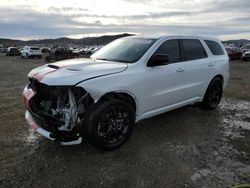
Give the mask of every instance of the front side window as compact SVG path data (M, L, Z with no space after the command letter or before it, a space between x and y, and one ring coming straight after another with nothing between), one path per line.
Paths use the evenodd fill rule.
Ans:
M181 39L182 51L182 60L185 61L195 60L200 59L208 57L207 56L206 52L200 41L197 39Z
M101 60L112 61L122 62L129 63L133 63L139 60L144 54L152 45L156 40L157 39L135 38L123 38L114 41L102 48L90 57L92 58Z
M156 51L155 54L157 54L168 55L169 61L169 63L173 63L180 62L180 54L179 43L178 39L174 39L172 40L168 40L162 44L161 45Z
M209 48L213 55L224 55L224 52L220 45L216 42L215 41L205 40L205 42Z

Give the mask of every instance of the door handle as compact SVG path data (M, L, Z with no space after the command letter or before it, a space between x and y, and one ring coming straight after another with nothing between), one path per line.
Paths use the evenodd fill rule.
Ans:
M184 68L180 67L176 69L176 72L183 72L184 70Z
M209 63L208 66L209 67L213 67L215 65L213 63Z

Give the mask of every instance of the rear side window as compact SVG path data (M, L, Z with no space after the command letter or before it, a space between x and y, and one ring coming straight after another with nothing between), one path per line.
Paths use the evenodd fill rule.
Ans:
M161 45L156 51L155 54L161 54L168 55L169 59L169 62L172 63L180 62L180 56L179 41L176 39L172 39L174 40L168 40L166 41L162 44Z
M182 57L183 61L197 60L198 59L206 58L207 56L206 52L200 41L196 39L181 39L182 51Z
M224 52L220 45L216 42L215 41L205 40L205 42L209 48L213 55L224 55Z

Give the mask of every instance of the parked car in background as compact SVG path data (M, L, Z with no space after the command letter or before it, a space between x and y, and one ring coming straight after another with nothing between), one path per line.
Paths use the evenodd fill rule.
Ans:
M81 48L80 50L79 48L79 54L84 54L85 50L85 48Z
M86 47L88 48L84 48L80 50L79 51L80 54L86 55L90 56L91 55L95 52L97 52L95 51L99 48L95 47Z
M51 50L49 54L45 57L46 62L54 61L58 61L66 59L70 59L77 58L79 57L79 53L78 52L74 53L69 47L65 46L56 46L52 48L51 49Z
M250 51L250 44L246 44L248 45L245 45L240 48L243 53L247 51Z
M230 60L235 59L240 59L242 55L242 52L240 48L238 47L226 47L226 50L228 55L230 59Z
M59 141L63 145L79 144L85 136L93 144L103 149L112 150L121 146L129 137L132 132L135 123L147 118L194 103L200 103L205 109L213 109L218 106L229 77L229 59L221 42L216 38L193 36L171 36L158 37L128 37L115 40L95 53L90 59L81 59L67 60L42 66L34 69L28 74L29 82L23 93L24 102L27 109L25 116L28 123L38 133L51 140Z
M243 52L242 56L242 60L246 61L249 60L250 60L250 50L248 51Z
M242 56L241 59L245 61L245 60L249 60L250 58L250 44L246 44L248 45L245 45L240 48L242 52Z
M51 49L47 47L43 47L42 49L41 47L41 52L44 53L50 53Z
M96 52L102 48L103 47L96 47L92 52L92 54L96 53Z
M39 47L31 46L25 46L21 51L21 57L24 58L34 58L36 57L40 59L42 57L42 53Z
M0 53L7 53L8 49L6 48L0 48Z
M6 56L20 56L21 53L20 52L18 48L16 47L9 47L7 51Z
M78 57L79 57L80 53L80 49L73 49L72 52L73 56Z

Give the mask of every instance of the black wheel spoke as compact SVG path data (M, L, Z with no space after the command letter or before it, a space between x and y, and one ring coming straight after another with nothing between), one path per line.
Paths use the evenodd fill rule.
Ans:
M118 143L123 140L126 136L128 131L129 124L130 124L128 112L127 112L125 107L120 105L116 105L108 109L102 114L99 120L98 129L98 135L104 139L106 141L104 142L115 144L113 143Z
M114 125L114 129L121 135L124 136L125 134L115 126Z

